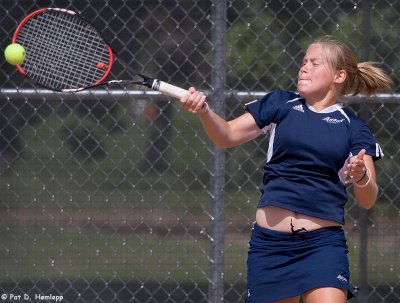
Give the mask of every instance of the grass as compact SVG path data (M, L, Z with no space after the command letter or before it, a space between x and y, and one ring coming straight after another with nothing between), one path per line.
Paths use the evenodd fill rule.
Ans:
M101 233L90 231L70 231L47 228L38 228L2 227L1 232L1 240L2 280L7 279L17 280L26 278L35 279L83 278L92 279L99 277L106 279L117 277L122 280L137 279L144 281L150 278L161 281L171 276L177 280L191 279L195 281L205 280L208 266L207 255L207 241L192 239L187 240L175 239L163 239L151 234L129 234Z

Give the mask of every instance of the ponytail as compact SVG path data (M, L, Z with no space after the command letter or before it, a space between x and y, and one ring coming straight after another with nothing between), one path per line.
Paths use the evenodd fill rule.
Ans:
M351 93L354 95L361 93L369 96L374 94L378 92L390 90L393 84L391 79L382 69L377 67L375 62L363 62L357 64L357 73L355 77L353 85L348 92L344 92L344 94Z

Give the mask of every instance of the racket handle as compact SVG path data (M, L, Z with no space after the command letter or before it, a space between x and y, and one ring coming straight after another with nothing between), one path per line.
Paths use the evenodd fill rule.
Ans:
M188 94L188 91L179 87L175 86L159 80L155 79L154 80L151 87L153 90L158 91L166 95L179 99Z
M169 84L160 80L149 77L142 74L138 74L143 80L137 83L145 86L166 95L179 99L188 94L188 91L179 87Z

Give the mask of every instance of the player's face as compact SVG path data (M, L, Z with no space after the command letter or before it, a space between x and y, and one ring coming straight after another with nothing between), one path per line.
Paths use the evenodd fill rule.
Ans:
M333 74L329 65L324 59L323 54L322 46L318 44L311 44L308 48L301 67L299 71L297 89L301 96L310 101L319 101L325 98L333 88Z

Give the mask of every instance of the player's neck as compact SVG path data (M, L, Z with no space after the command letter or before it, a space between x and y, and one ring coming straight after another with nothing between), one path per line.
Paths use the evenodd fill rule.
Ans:
M326 96L317 98L306 98L306 102L317 112L319 112L323 111L328 108L337 103L337 97L336 95L328 94Z

